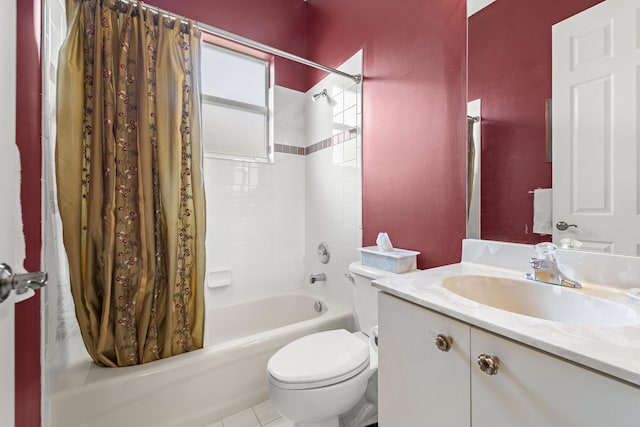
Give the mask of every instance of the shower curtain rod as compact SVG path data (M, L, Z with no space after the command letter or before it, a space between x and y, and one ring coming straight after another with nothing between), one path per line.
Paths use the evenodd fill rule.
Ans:
M362 81L362 74L352 74L314 62L290 53L255 41L224 30L196 21L194 21L199 29L211 34L258 50L267 53L280 57L324 71L342 76L353 80L356 84ZM142 7L147 8L170 17L184 21L189 19L182 17L163 9L142 3ZM135 1L119 0L123 3L136 3Z
M201 30L234 42L271 54L299 63L321 70L342 76L353 80L356 84L362 82L362 75L358 74L350 74L337 69L320 64L287 52L249 39L217 28L203 23L197 22L196 24Z

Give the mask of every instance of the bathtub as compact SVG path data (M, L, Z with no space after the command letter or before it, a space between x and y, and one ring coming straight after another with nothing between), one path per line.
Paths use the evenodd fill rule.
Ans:
M206 312L205 348L185 354L135 367L113 368L99 367L86 358L68 368L52 397L52 427L173 426L194 426L201 427L268 399L266 372L267 360L279 349L296 338L318 331L343 328L349 330L353 328L353 313L336 303L300 290L289 292L223 307L210 309Z

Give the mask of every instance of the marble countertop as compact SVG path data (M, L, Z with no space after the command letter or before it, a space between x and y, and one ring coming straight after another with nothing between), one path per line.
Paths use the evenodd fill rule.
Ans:
M522 280L524 270L520 271L468 262L425 270L419 270L391 278L376 280L373 285L387 293L486 330L620 379L640 387L640 324L618 327L599 327L553 321L526 316L491 307L462 297L446 289L442 284L445 278L458 275L487 275ZM623 289L593 285L583 281L583 288L578 290L554 286L556 292L579 292L625 305L640 314L640 302L628 298Z

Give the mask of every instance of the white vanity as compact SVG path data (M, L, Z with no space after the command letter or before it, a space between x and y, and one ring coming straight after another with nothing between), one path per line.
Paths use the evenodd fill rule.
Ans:
M640 286L640 258L560 251L557 259L567 274L583 283L581 290L521 280L525 272L530 272L529 259L535 255L532 246L474 240L465 240L461 263L407 274L374 283L381 291L379 299L379 424L386 427L450 426L640 426L640 301L633 301L623 289Z

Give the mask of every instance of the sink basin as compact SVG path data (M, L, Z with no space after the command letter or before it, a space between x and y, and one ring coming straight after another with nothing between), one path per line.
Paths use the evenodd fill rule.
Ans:
M491 276L469 275L458 275L443 279L443 286L450 291L464 298L499 309L523 315L552 321L600 327L613 327L626 326L640 323L640 314L633 309L625 305L589 295L583 291L525 280L518 280Z

